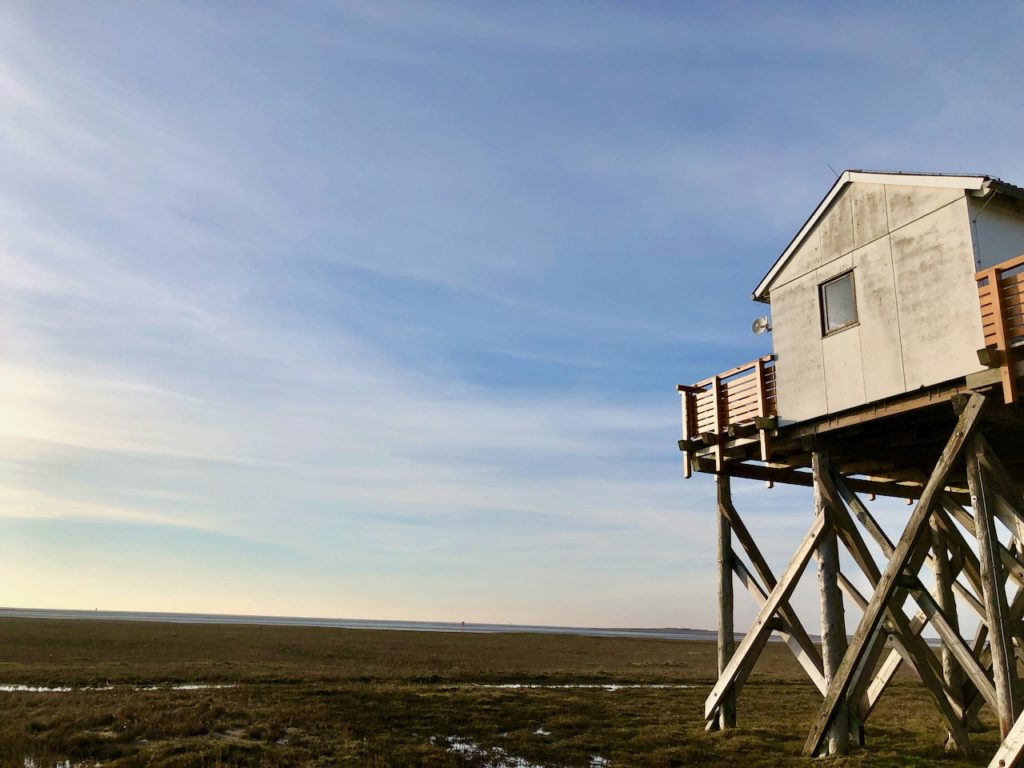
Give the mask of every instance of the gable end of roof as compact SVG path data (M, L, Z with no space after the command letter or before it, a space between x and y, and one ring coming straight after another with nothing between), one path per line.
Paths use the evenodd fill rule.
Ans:
M1024 189L1008 184L988 175L927 174L923 173L846 170L839 177L753 291L753 300L766 303L770 301L770 286L830 206L847 185L858 182L899 186L917 186L939 188L956 188L972 192L992 190L1024 200Z

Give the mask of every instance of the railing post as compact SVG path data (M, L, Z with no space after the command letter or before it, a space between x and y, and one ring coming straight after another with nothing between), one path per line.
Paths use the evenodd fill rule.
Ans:
M1017 387L1014 354L1008 340L1006 329L1006 311L1003 299L1003 287L1002 280L1004 268L996 266L976 273L976 280L980 283L983 279L987 281L992 304L993 323L996 348L1001 354L1001 378L1004 400L1005 404L1013 404L1017 398Z
M683 460L683 469L684 477L688 479L692 476L692 464L688 447L689 440L694 436L691 427L691 415L695 410L695 397L693 393L687 390L680 390L682 414L682 435L688 446L682 450Z
M1015 403L1017 394L1013 355L1007 338L1006 327L1005 309L1003 299L1002 270L995 267L992 271L993 305L996 322L995 328L996 330L997 348L1003 352L1002 382L1005 404Z
M1007 321L1002 292L1003 288L1003 270L998 270L997 287L998 305L1001 313L1000 317L999 330L1002 335L1004 351L1004 367L1002 373L1004 396L1004 402L1011 405L1017 401L1017 379L1015 361L1016 356L1015 351L1007 336Z
M758 404L757 417L763 417L767 416L767 403L765 374L766 368L764 358L758 358L755 365ZM767 461L768 456L767 443L767 431L764 429L759 429L759 435L760 455L762 461Z
M713 425L715 436L715 460L716 472L721 472L723 468L722 433L723 424L721 378L719 375L712 378L712 391L714 420Z

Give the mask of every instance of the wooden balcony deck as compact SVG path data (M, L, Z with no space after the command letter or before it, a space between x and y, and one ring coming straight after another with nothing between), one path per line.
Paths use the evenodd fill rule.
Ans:
M976 273L981 311L985 348L979 351L979 358L984 365L999 369L1004 401L1008 404L1015 403L1019 394L1018 364L1024 357L1024 350L1018 349L1024 345L1024 254Z
M775 427L776 404L774 355L767 355L691 385L677 385L677 391L681 394L683 434L680 446L683 452L684 473L687 478L692 474L692 449L699 444L712 450L716 461L716 471L720 471L724 460L723 445L728 438L743 444L759 443L762 461L768 458L767 429Z

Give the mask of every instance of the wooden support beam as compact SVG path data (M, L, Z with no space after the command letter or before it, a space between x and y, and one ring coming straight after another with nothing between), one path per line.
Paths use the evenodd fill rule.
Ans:
M824 696L824 681L822 660L817 646L811 639L799 617L786 600L780 603L778 613L790 627L793 639L800 649L799 653L794 652L797 660L815 685ZM768 591L774 590L777 584L776 578L734 505L730 501L725 510L732 528L733 534L750 560L752 568Z
M780 626L774 630L790 649L794 656L801 664L820 694L824 696L827 688L823 674L807 656L807 648L797 639L796 634L790 624L780 615ZM734 572L740 581L744 585L760 607L767 601L769 594L734 552L733 563Z
M956 708L952 706L934 655L912 626L902 609L904 594L902 590L894 590L892 604L885 606L886 620L895 628L901 654L914 666L926 688L932 695L937 707L947 722L951 736L957 749L966 753L970 753L970 745L966 730L962 723L962 707ZM826 473L820 480L822 498L832 515L836 530L855 561L867 577L872 586L877 588L881 578L881 574L841 497L832 477ZM851 686L850 701L860 701L861 694L858 688L867 684L868 676L862 675L860 685ZM875 643L875 657L883 652L884 647L880 641ZM872 663L864 666L867 671L873 668L874 662L872 658ZM842 722L840 715L836 721Z
M894 545L863 503L847 486L845 479L834 469L830 478L837 494L879 547L886 558L891 558L894 551ZM861 706L865 711L865 720L905 659L909 657L904 644L898 644L879 668L866 688L866 702ZM973 556L958 531L939 509L934 510L931 522L950 528L968 555ZM918 613L910 622L907 630L917 638L928 622L924 613ZM971 592L955 579L955 575L950 570L950 575L953 579L952 585L972 606L980 604ZM950 696L950 704L958 713L963 711L963 693L959 696ZM950 504L955 504L946 493L942 498ZM943 687L948 688L947 677L942 674ZM931 558L930 566L936 570L935 558ZM965 723L965 718L958 714L958 720ZM930 663L931 657L927 655L926 660ZM979 616L984 613L979 609Z
M982 591L981 582L980 564L975 553L951 518L960 520L964 515L971 525L964 526L969 530L973 530L973 517L947 495L942 498L942 506L934 509L933 516L946 535L946 543L970 585L969 589L957 580L953 587L965 600L983 624L987 619L980 597Z
M955 657L973 684L989 704L995 708L997 701L996 689L988 679L985 670L962 638L954 631L948 618L922 583L918 582L918 586L910 592L928 618L945 645Z
M733 477L808 487L813 487L813 478L811 473L794 469L784 469L737 462L726 464L723 472ZM919 499L923 491L923 486L915 483L878 482L857 478L847 478L847 485L856 492L906 499ZM714 460L708 457L694 457L693 466L697 471L705 473L716 473ZM951 495L959 501L968 502L968 495L952 491Z
M728 426L727 431L728 436L732 439L749 437L758 433L758 431L753 423L748 423L744 424L732 424Z
M866 708L868 716L874 708L881 696L904 661L907 654L904 648L898 647L891 651L879 667L866 689ZM911 631L919 635L928 622L922 614L911 621ZM895 639L890 631L888 640L894 641Z
M815 519L810 529L760 611L705 702L705 719L710 720L715 714L724 695L733 685L738 674L751 651L764 642L770 632L770 619L774 617L781 604L789 600L798 580L820 539L825 527L825 517L819 514Z
M731 529L726 509L731 503L730 479L726 476L720 475L716 477L717 485L717 522L718 600L719 615L718 634L718 651L717 655L719 676L723 673L735 650L733 584L732 542ZM732 688L725 692L720 701L717 719L717 725L720 731L736 727L736 690Z
M976 589L981 595L983 582L980 561L966 543L959 531L953 526L944 526L951 541L957 541L961 549L960 555L965 559L965 571L972 580L976 579ZM1006 576L1020 586L1024 586L1024 565L1015 555L995 538L994 543L994 549L998 556ZM976 531L977 525L977 515L973 515L962 507L955 504L944 504L944 508L968 531Z
M972 647L975 654L986 669L991 671L991 655L990 648L986 643L988 633L986 624L980 623ZM1024 617L1024 589L1019 587L1009 605L1009 623L1019 625ZM968 718L975 718L985 700L968 681L965 687L965 698L967 702Z
M829 687L829 691L813 723L804 747L804 754L811 756L817 754L855 676L876 638L882 616L897 587L897 579L908 565L922 562L927 554L919 545L933 505L944 486L955 462L959 459L965 445L976 429L985 401L984 395L975 394L970 397L959 417L956 426L935 467L883 573L840 667Z
M916 667L916 662L904 645L894 633L889 631L888 640L894 646L877 670L866 691L865 720L871 713L894 676L904 662ZM957 698L949 694L953 693L946 687L937 660L935 665L929 664L933 669L933 673L930 677L936 681L938 689L944 690L953 714L958 722L969 722L969 716L965 708L957 704ZM918 638L929 622L924 613L919 611L909 622L909 631ZM929 650L924 658L928 659L931 655Z
M867 607L867 600L856 586L840 571L838 574L838 585L845 595L862 611Z
M973 439L966 457L968 482L971 494L982 581L983 600L988 618L989 642L992 654L994 683L996 700L995 708L999 721L1001 735L1005 738L1021 712L1015 689L1017 680L1016 664L1008 631L1009 613L1004 585L1005 580L998 556L999 541L996 535L991 501L986 483L987 478L981 467L983 444Z
M935 600L946 615L955 632L959 636L959 621L953 587L954 581L953 571L950 566L946 533L933 515L931 523L931 530L935 580ZM948 695L952 698L952 703L962 711L965 707L963 670L957 665L954 655L950 649L944 645L941 653L942 661L942 675ZM951 731L947 735L946 750L957 747Z
M840 496L856 519L877 544L886 558L891 557L895 546L864 504L848 486L845 477L833 470L831 478ZM944 536L947 529L960 545L954 552L958 561L957 572L964 570L965 566L972 570L968 578L974 577L972 583L980 595L980 577L976 559L959 532L943 514L940 510L935 509L932 516L942 521ZM979 616L983 615L980 602L977 597L954 577L952 587L970 606L975 607ZM941 495L944 504L956 505L960 511L966 513L947 492ZM929 556L926 560L934 572L935 567L934 558ZM962 562L961 551L968 559L966 564Z
M724 473L732 477L740 477L751 480L763 480L767 482L781 482L790 485L801 485L809 488L815 483L811 473L798 470L767 467L756 464L737 463L726 464ZM859 493L893 497L895 499L917 499L921 497L923 486L915 483L878 482L852 477L846 479L851 487ZM700 457L693 460L693 466L699 472L716 473L714 459Z
M977 350L977 355L979 363L983 366L991 368L997 368L1004 365L1006 358L1003 352L994 348L985 347Z
M948 402L954 397L968 394L972 391L961 383L952 383L920 390L885 401L871 404L868 408L858 409L788 426L787 437L798 438L807 435L820 435L858 425L871 421L917 410L929 406L941 405Z
M989 764L989 768L1010 768L1017 765L1024 754L1024 714L1016 720L1011 730L1005 736L1002 743Z
M980 461L990 483L990 488L994 493L996 504L994 510L1001 520L1014 535L1018 543L1024 541L1024 495L1019 487L986 440L983 435L979 435L978 444L981 450Z
M824 531L816 552L820 609L823 666L826 683L831 682L846 650L847 640L843 604L838 582L839 566L838 544L834 525L829 524ZM812 456L814 515L824 514L831 521L823 490L823 474L827 477L829 466L827 455L820 451L815 451ZM828 755L843 755L847 751L849 727L849 714L844 708L839 708L829 733L827 751Z

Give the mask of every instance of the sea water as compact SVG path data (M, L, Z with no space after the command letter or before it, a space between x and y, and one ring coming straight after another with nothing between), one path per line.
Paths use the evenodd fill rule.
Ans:
M5 608L0 608L0 618L76 619L182 623L328 627L342 628L444 632L564 634L600 637L642 637L684 640L714 640L717 635L713 631L690 629L664 628L610 628L447 622L411 621L306 617L185 613Z

